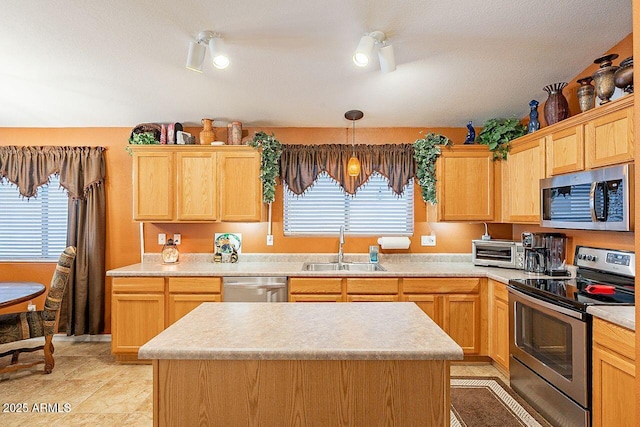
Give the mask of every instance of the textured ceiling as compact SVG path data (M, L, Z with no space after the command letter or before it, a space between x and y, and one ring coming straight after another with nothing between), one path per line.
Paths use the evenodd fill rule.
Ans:
M58 127L131 126L143 122L180 122L197 125L204 116L216 119L216 123L239 119L246 126L348 127L343 115L346 110L360 109L366 114L359 127L464 126L469 119L479 126L488 117L527 115L529 99L545 100L544 85L573 78L595 59L631 32L631 0L460 0L313 0L220 0L214 1L174 0L3 0L0 18L0 127ZM207 52L203 74L184 69L189 42L205 29L223 34L232 65L223 71L212 68ZM384 30L394 47L397 71L381 74L377 58L365 69L357 68L350 59L361 35L371 30Z

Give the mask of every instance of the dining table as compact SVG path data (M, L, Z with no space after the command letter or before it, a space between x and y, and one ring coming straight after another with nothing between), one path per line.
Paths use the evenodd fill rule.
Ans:
M6 307L30 300L44 293L46 289L45 285L35 282L4 281L0 281L0 308Z

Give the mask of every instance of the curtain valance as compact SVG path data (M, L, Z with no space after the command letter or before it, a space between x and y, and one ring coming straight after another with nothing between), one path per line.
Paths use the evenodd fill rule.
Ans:
M412 144L355 145L355 149L352 145L340 144L312 145L302 145L284 144L280 161L281 179L294 194L303 194L315 181L319 174L326 171L344 190L347 194L355 194L358 188L366 182L372 173L377 172L389 179L389 186L396 194L401 195L409 181L415 177L415 171L414 150ZM355 177L349 176L347 172L347 164L354 151L361 164L361 173Z
M48 146L5 146L0 148L0 178L6 179L17 186L21 195L28 198L35 196L39 187L49 181L49 177L55 173L59 174L61 186L67 190L71 198L82 200L90 187L102 183L105 177L105 166L103 153L104 147L70 147Z

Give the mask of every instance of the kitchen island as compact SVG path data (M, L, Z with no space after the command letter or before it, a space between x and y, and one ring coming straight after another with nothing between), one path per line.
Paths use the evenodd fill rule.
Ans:
M463 360L462 349L413 303L312 303L306 304L274 303L204 303L140 348L139 358L154 360L154 425L298 425L302 426L349 425L422 425L449 426L449 365L451 360Z

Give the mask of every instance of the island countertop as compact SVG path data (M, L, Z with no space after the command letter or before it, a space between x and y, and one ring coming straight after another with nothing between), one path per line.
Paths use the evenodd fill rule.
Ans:
M182 359L233 360L463 360L463 350L413 303L384 302L378 303L312 303L298 304L276 303L231 303L204 303L141 347L138 354L141 359Z

